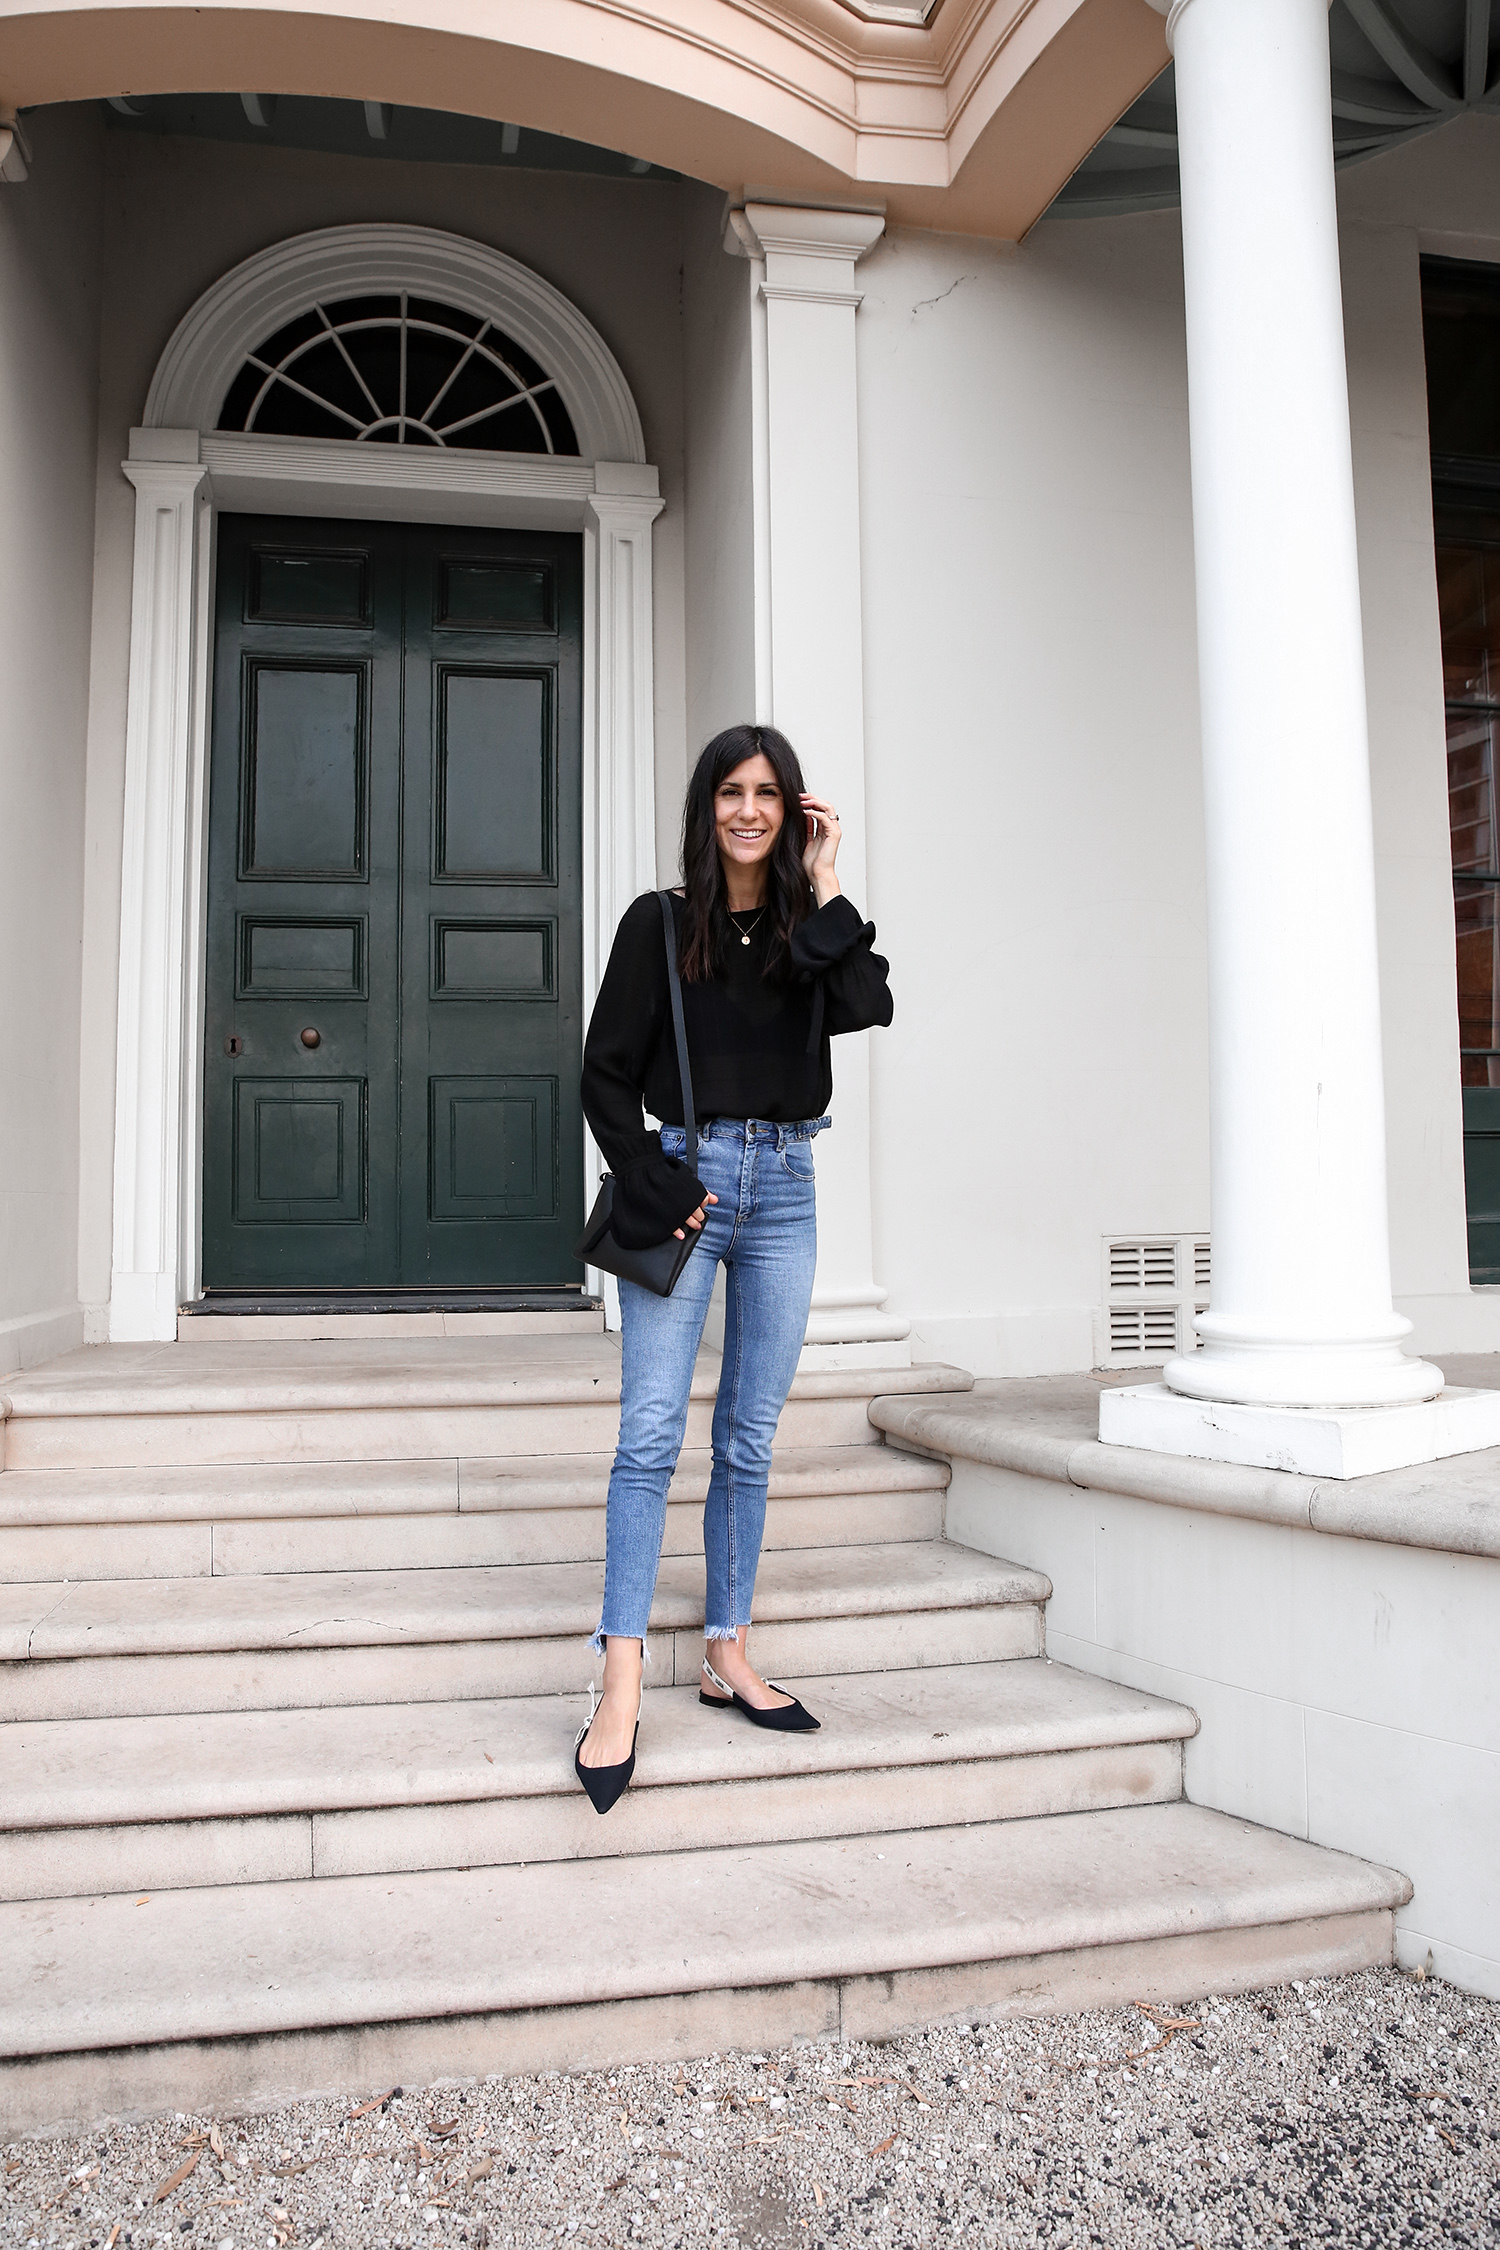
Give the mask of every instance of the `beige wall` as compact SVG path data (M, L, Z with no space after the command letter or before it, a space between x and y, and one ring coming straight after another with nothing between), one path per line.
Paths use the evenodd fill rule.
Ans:
M659 467L665 507L655 529L655 658L657 743L665 783L659 802L660 845L673 859L684 750L684 502L680 237L683 190L673 183L358 159L169 137L109 134L105 144L105 286L97 447L98 536L89 732L89 885L84 940L85 1050L90 1060L83 1107L85 1178L78 1265L92 1336L103 1337L109 1289L118 913L133 494L119 467L159 354L182 315L210 283L249 254L297 232L361 220L394 220L454 231L498 247L548 278L594 322L619 360L640 409L648 456Z
M65 112L35 118L32 175L26 183L0 187L0 512L5 558L0 616L0 1223L0 1372L50 1356L78 1340L76 1230L79 1166L79 937L83 875L84 764L94 492L91 471L98 368L100 131L97 114Z
M1204 1228L1208 1215L1203 894L1180 258L1175 219L1046 225L1019 250L898 233L861 264L860 331L871 911L892 959L897 1021L875 1044L877 1275L916 1322L915 1350L997 1374L1091 1365L1103 1234Z

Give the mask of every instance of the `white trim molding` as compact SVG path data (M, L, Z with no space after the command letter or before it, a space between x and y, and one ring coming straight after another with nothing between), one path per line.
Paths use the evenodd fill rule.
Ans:
M460 302L492 317L556 375L582 443L607 437L614 451L583 458L357 445L215 432L219 401L249 345L299 308L294 297L268 298L261 258L236 269L252 291L253 317L234 305L233 274L212 288L176 330L149 391L147 425L133 430L124 472L137 491L126 743L110 1338L119 1342L175 1339L179 1306L200 1294L201 1060L206 929L207 752L215 514L218 510L578 531L584 546L584 1004L591 1008L620 912L655 881L652 526L662 507L656 468L644 461L637 411L609 349L555 290L499 254L418 228L342 228L305 238L321 255L288 262L305 295L401 286ZM331 240L405 238L408 262L375 269L362 250L350 268L328 263ZM471 272L489 274L495 294L459 293L455 250L472 251ZM169 407L196 403L199 420L170 427L158 418ZM587 1150L585 1190L597 1164Z
M122 872L110 1335L113 1340L138 1340L176 1335L185 1047L183 1033L188 927L190 773L195 732L193 623L199 524L197 496L205 476L195 432L151 434L171 441L123 464L136 493Z
M583 458L644 463L645 447L639 416L622 370L598 332L557 289L519 262L484 244L437 230L402 224L359 224L318 230L282 241L244 261L214 284L186 314L166 346L149 389L143 419L146 426L214 430L227 391L247 354L288 321L325 297L393 293L410 288L496 322L552 376L570 414Z
M495 522L498 507L509 525L528 529L576 529L595 486L596 462L572 457L494 454L336 440L316 441L257 434L215 433L203 436L202 453L220 510L429 521L436 503L446 523L482 525Z
M619 918L632 900L655 881L655 839L651 528L662 509L655 469L601 462L583 512L586 529L586 596L592 611L586 618L584 859L585 863L585 1010L592 1008Z

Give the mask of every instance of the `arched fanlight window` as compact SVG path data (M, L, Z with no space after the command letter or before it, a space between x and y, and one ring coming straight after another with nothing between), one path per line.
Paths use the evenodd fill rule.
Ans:
M553 379L516 343L483 316L404 292L315 304L250 352L226 395L217 426L222 430L315 438L577 456L579 449L571 420Z

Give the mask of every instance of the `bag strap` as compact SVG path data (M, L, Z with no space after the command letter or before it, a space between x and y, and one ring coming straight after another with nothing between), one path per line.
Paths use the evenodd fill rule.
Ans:
M676 928L670 889L662 889L658 894L662 911L671 1007L680 1079L686 1141L685 1151L690 1170L696 1171L697 1145L697 1128L681 991Z

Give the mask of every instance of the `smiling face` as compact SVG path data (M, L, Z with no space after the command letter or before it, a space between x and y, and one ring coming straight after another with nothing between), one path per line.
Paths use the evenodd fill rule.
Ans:
M750 870L768 860L786 815L782 795L771 761L763 754L757 754L732 769L716 790L714 808L717 846L726 868Z

